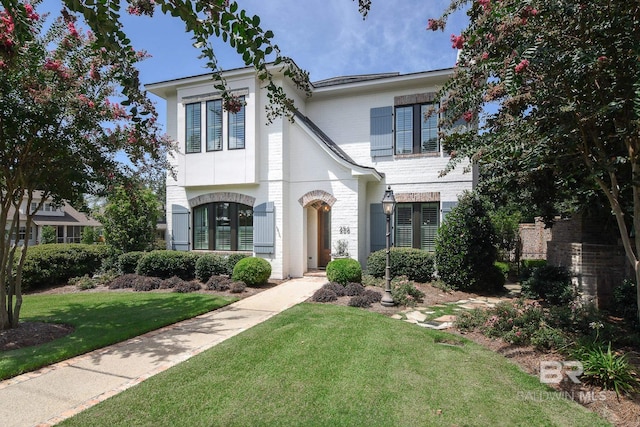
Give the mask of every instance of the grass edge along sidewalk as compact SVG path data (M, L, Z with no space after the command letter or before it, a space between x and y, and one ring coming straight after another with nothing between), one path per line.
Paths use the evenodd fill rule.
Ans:
M42 345L13 350L0 353L0 379L6 379L22 373L27 372L141 335L159 328L212 311L236 301L236 299L202 294L160 293L103 292L53 295L28 295L24 297L22 321L35 321L68 324L74 326L74 331L69 335Z
M428 330L362 310L332 305L300 304L166 371L63 422L63 426L204 425L234 426L255 425L334 425L381 425L507 425L602 426L610 424L574 402L553 396L550 389L503 357L467 340L444 332ZM549 396L545 399L528 399L527 396Z

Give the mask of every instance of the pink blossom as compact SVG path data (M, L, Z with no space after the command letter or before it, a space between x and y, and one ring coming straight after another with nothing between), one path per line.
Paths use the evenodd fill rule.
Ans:
M490 7L490 0L478 0L478 4L479 4L483 7L485 11L489 9Z
M428 30L430 30L435 31L440 29L444 29L444 24L443 20L439 19L428 19L427 31Z
M463 35L457 36L453 33L450 38L450 39L452 43L452 48L455 49L462 49L464 44L465 40Z
M603 63L601 62L605 62L609 59L607 57L603 55L604 56L599 56L597 59L597 61Z
M0 60L0 69L2 69L6 67L6 63L2 60Z
M59 60L46 59L44 66L45 69L47 70L58 71L61 66L61 64Z
M473 119L473 112L469 110L465 112L464 112L462 117L467 123L471 122Z
M490 57L489 56L488 52L483 52L481 58L482 60L486 60Z
M67 24L67 28L71 36L75 38L79 38L79 34L77 30L73 21L69 21Z
M40 18L39 14L36 13L32 5L28 3L27 2L24 6L27 14L27 18L33 21L38 21Z
M523 59L520 63L515 66L515 72L518 73L522 73L530 64L530 63L527 59Z

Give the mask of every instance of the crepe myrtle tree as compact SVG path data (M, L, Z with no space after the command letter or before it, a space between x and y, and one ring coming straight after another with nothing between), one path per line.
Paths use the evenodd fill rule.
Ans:
M593 1L575 0L453 0L441 17L428 20L428 30L443 30L451 13L465 7L471 22L466 30L451 36L452 47L461 51L454 77L441 90L441 96L447 99L441 106L444 125L452 125L458 120L480 122L480 132L461 130L445 137L444 145L451 153L452 159L445 173L456 165L461 158L469 158L481 166L491 168L495 180L501 172L503 179L533 184L549 191L538 191L539 196L560 197L569 190L586 194L594 190L606 198L629 262L635 271L636 281L640 282L640 62L640 3L626 0ZM640 301L640 286L636 298Z
M77 201L84 193L96 193L131 173L136 165L154 164L163 168L172 145L161 133L156 123L156 113L152 104L141 92L134 96L130 90L126 106L113 100L123 98L120 90L122 79L137 80L136 63L145 58L145 53L132 51L125 56L108 50L95 48L96 38L92 32L83 30L72 15L65 15L55 20L45 33L41 18L32 4L19 2L11 9L0 10L0 156L0 225L5 231L0 242L0 330L18 326L22 299L21 288L22 270L35 211L45 203L60 203L64 200ZM116 155L128 157L131 166L125 166L117 161ZM27 230L23 237L18 233L21 226ZM33 201L37 202L36 210L31 208Z

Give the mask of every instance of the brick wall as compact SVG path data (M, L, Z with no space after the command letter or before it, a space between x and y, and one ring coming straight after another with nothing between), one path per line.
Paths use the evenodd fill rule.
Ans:
M616 245L602 245L587 243L555 242L555 235L554 240L547 243L547 260L550 265L563 266L567 267L573 276L573 282L580 295L584 298L594 300L599 308L606 308L610 305L613 288L622 283L626 275L626 260L623 248Z

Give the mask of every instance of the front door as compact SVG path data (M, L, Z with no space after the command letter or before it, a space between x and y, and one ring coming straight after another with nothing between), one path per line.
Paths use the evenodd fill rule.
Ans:
M318 210L318 268L325 268L331 260L331 209L329 205L325 203L322 203Z

